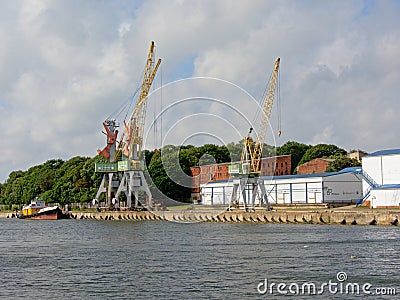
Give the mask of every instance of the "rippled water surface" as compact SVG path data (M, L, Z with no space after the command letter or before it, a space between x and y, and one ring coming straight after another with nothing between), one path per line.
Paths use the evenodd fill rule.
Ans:
M6 299L18 298L59 299L134 299L270 299L281 298L278 292L259 294L257 287L261 282L293 284L314 283L318 286L330 280L337 283L337 272L346 272L347 280L343 283L371 284L370 292L374 292L376 287L385 287L396 289L398 295L384 297L388 299L399 299L400 291L400 227L291 225L203 223L186 224L163 222L101 221L76 220L32 221L0 218L0 297ZM325 289L323 296L297 295L296 299L340 299L361 298L353 294L331 293ZM378 299L376 295L370 298Z

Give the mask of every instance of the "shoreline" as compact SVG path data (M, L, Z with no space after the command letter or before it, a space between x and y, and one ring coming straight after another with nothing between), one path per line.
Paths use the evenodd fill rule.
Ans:
M258 210L254 212L245 212L242 210L226 211L216 210L180 210L158 211L154 212L148 211L119 211L97 212L69 212L70 219L77 220L90 220L151 221L193 222L214 222L237 223L264 223L287 224L316 224L357 225L371 225L398 226L399 222L400 210L393 209L383 210L365 209L359 210L355 209L327 210L287 210L282 209L274 211ZM16 218L16 212L0 212L0 218Z

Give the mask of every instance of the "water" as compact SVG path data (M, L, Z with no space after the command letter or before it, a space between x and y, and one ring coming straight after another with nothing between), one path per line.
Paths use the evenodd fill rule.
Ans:
M0 298L76 299L169 299L273 299L283 297L274 289L272 295L268 293L260 295L256 288L266 277L269 283L301 284L305 282L315 283L318 287L329 280L339 283L336 277L338 272L345 272L348 277L346 283L371 284L369 291L374 292L376 287L396 288L397 296L384 297L393 300L400 294L400 232L398 227L252 224L199 223L187 224L155 222L66 220L52 221L32 221L0 218ZM361 297L349 293L345 295L338 292L334 295L325 288L323 296L297 295L296 299L322 298L327 299L357 299ZM370 299L379 299L376 295Z

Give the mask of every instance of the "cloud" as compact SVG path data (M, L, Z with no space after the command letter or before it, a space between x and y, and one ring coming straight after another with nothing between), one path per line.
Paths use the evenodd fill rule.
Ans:
M105 144L101 123L131 97L141 80L149 42L155 40L157 53L163 60L154 88L170 81L191 76L209 76L227 80L243 88L259 100L267 84L276 57L281 56L280 94L282 103L283 134L278 143L293 140L308 143L324 142L335 143L346 149L360 148L369 151L387 148L399 148L394 136L400 122L396 115L399 110L398 87L400 80L400 37L398 19L400 9L398 1L377 1L373 3L362 1L301 1L252 1L251 5L244 1L83 1L32 1L0 2L0 43L7 46L0 48L0 117L2 147L0 181L4 181L12 170L23 169L51 158L68 158L77 155L93 156ZM172 90L169 96L166 88L162 97L175 99L209 89L208 96L216 96L240 107L249 119L256 111L256 106L241 103L233 90L222 90L212 86L185 87ZM229 113L216 104L203 107L204 102L199 101L191 106L183 106L163 122L166 126L173 123L174 117L209 111L234 123L241 117ZM196 128L196 122L189 122L179 129L183 136L204 128ZM237 138L237 133L218 131L227 140ZM246 135L248 128L246 122L238 122L238 131ZM158 100L149 106L149 119L160 110L154 107ZM271 123L276 128L277 110L273 109Z

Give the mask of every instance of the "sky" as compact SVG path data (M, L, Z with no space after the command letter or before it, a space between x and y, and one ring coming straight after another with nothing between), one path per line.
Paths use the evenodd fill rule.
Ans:
M102 123L108 117L123 117L126 113L114 115L124 103L129 103L141 80L150 41L155 40L157 57L163 58L148 101L147 121L159 120L152 130L147 124L145 146L150 149L170 143L193 144L238 142L247 132L248 126L267 85L276 57L281 57L279 84L282 126L282 137L267 137L278 146L292 140L308 144L333 143L347 150L360 149L368 152L399 147L397 131L400 127L399 111L400 63L400 1L340 1L150 1L2 0L0 4L0 124L0 182L4 182L12 170L24 170L53 158L67 159L79 155L92 157L105 146ZM278 111L275 106L271 116L271 133L276 131Z

